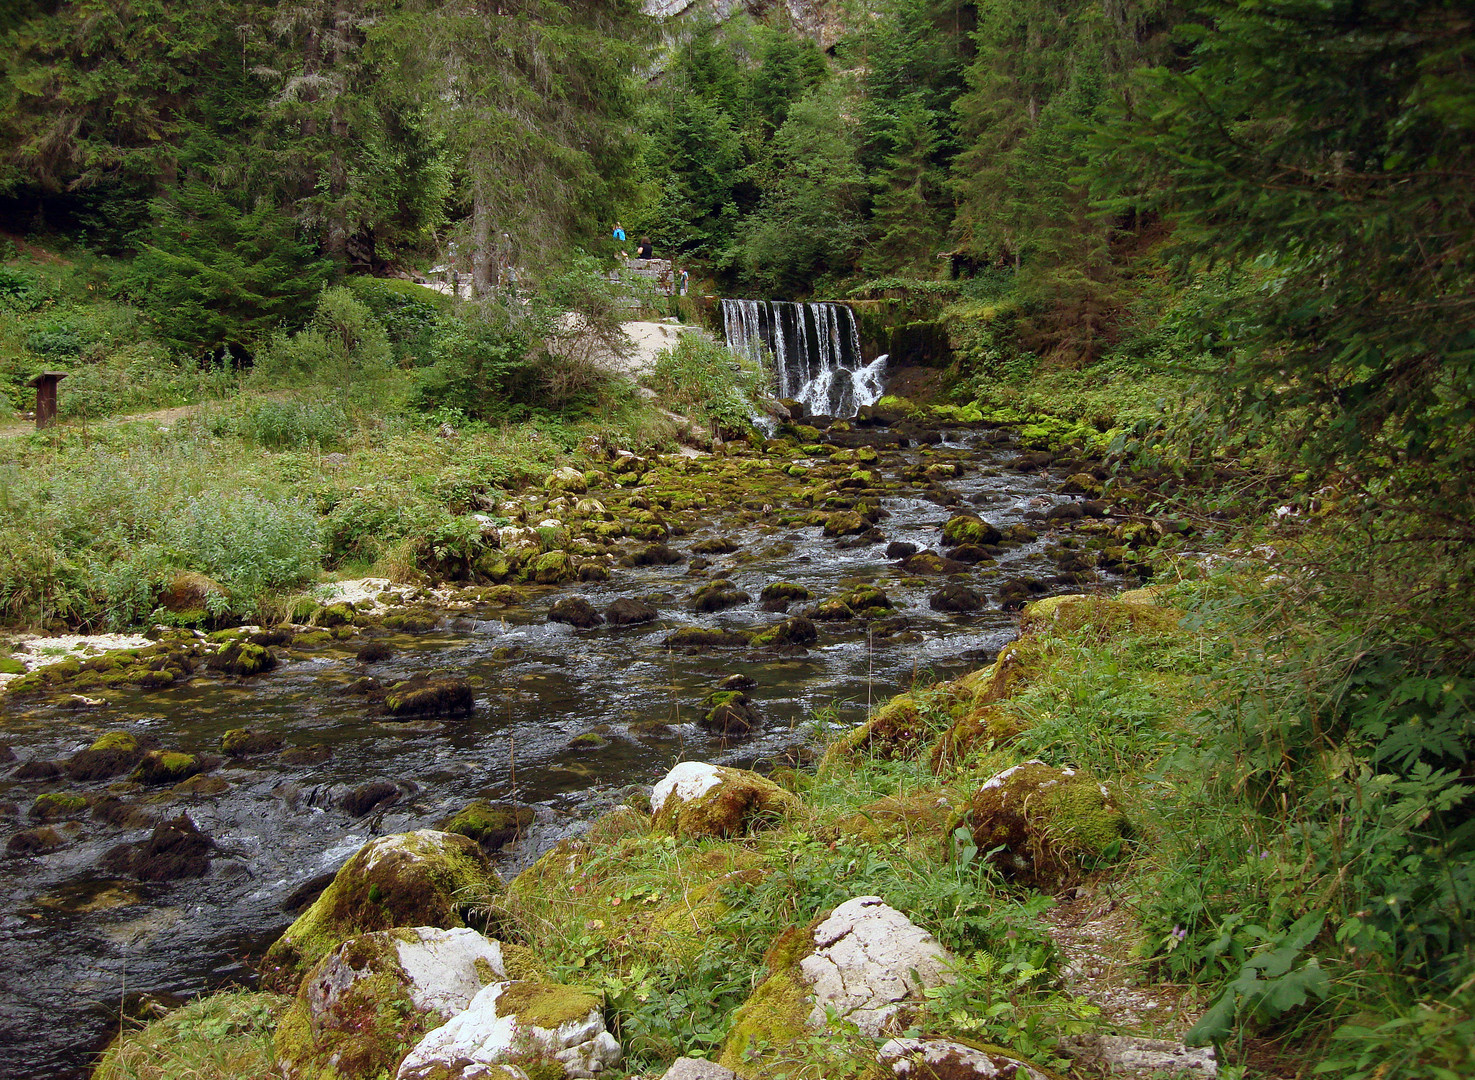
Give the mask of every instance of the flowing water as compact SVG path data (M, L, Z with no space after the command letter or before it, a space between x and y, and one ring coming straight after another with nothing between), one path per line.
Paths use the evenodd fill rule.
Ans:
M536 806L539 819L501 869L508 872L683 758L757 766L796 758L828 726L858 723L869 705L926 676L949 676L988 659L1015 634L1015 617L999 609L951 616L929 610L927 597L942 581L921 586L884 557L885 543L848 548L821 537L819 528L724 522L718 508L706 526L672 543L682 549L716 534L738 537L744 546L698 576L690 563L618 571L609 583L571 586L600 608L618 596L645 596L662 611L652 625L577 631L545 620L553 587L515 607L447 618L434 632L384 636L399 652L368 670L354 660L355 641L304 652L285 648L277 670L240 682L204 676L166 692L108 692L106 708L82 713L16 702L0 704L0 734L21 761L64 759L107 731L148 732L168 748L213 752L226 729L248 727L332 751L321 763L290 765L271 755L226 765L215 773L230 789L214 795L156 794L158 815L188 814L220 849L206 878L152 885L114 878L99 863L107 848L149 835L89 821L61 829L69 842L51 855L0 859L0 1046L0 1074L12 1077L80 1078L117 1019L143 993L166 1001L251 977L250 963L290 920L281 901L302 884L335 868L371 835L430 826L476 797L525 802ZM671 629L690 624L752 629L779 620L756 604L762 585L779 579L807 585L818 599L837 594L848 580L873 580L898 603L897 622L825 624L807 655L776 658L735 650L683 656L660 645ZM917 450L883 454L883 475L949 456L980 467L949 483L982 516L1003 527L1055 501L1055 478L1001 473L991 467L1014 452L971 433L924 458ZM370 671L383 682L433 669L448 669L473 679L478 703L472 716L397 724L339 688ZM722 739L696 726L702 700L720 678L736 671L752 676L764 723L747 739ZM882 526L887 539L935 549L950 511L898 484ZM26 808L45 789L101 793L108 785L20 782L7 775L0 783L11 832L27 827ZM337 807L342 792L373 779L399 783L404 797L386 811L356 819ZM753 602L711 615L692 615L683 602L699 584L720 574L754 597ZM1048 574L1043 538L1001 556L996 575ZM595 728L609 741L594 750L571 749L570 739ZM662 729L631 731L637 721L660 721Z
M775 367L777 396L802 402L811 413L845 418L854 416L862 405L872 404L881 397L886 355L867 362L863 358L857 325L852 310L844 304L723 299L722 307L724 331L728 347L756 362L770 356Z

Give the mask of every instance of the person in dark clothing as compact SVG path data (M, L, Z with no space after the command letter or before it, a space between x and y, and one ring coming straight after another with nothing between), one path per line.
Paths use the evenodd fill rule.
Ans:
M651 259L653 256L653 248L651 242L648 237L642 237L638 243L636 257L640 259Z

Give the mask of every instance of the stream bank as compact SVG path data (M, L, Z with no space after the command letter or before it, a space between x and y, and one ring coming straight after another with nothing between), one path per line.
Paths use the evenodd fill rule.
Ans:
M7 1031L17 1040L58 1010L102 1038L121 997L185 995L250 975L249 962L288 921L291 894L330 871L370 836L438 823L475 798L533 806L536 816L505 867L510 872L682 757L768 767L805 761L833 729L854 726L872 705L916 682L962 671L993 656L1015 633L1014 609L1027 596L1068 590L1130 564L1129 522L1087 516L1087 499L1056 491L1090 464L1021 453L1007 432L966 425L914 430L833 425L825 443L777 440L744 455L642 460L616 453L575 481L552 478L544 493L507 508L487 569L504 579L457 589L452 611L431 608L429 594L395 608L399 622L323 604L305 614L314 623L274 631L273 670L236 676L209 663L237 634L197 643L199 654L166 687L76 685L77 670L41 695L13 694L6 700L6 741L18 761L5 781L14 835L49 828L59 841L45 851L17 852L4 864ZM185 813L215 847L205 877L177 882L142 882L104 871L109 850L147 842L156 821ZM200 769L177 785L118 776L82 783L65 766L97 739L117 732L145 736L170 753L193 754ZM440 668L467 679L474 706L457 717L392 717L374 691ZM554 598L575 591L598 613L624 597L655 607L654 621L581 630L547 619ZM755 683L745 691L759 720L745 737L703 727L719 684L732 675ZM80 1075L93 1048L64 1033L18 1075ZM808 643L755 649L750 638L804 611L815 629ZM943 526L958 517L998 529L997 543L944 543ZM282 748L225 758L222 739L245 728ZM68 712L56 695L81 692L107 701L94 711ZM538 568L550 554L560 576L585 580L538 585ZM763 590L780 582L797 588L786 613ZM53 821L36 819L38 798L61 795ZM681 631L707 631L709 644L682 645ZM959 611L933 605L947 584L951 590ZM381 660L358 659L367 643L389 650ZM538 554L519 544L532 531Z

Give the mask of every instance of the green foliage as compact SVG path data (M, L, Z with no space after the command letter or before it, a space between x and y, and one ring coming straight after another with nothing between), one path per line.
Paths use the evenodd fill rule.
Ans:
M1288 443L1310 469L1347 468L1361 475L1372 513L1398 506L1416 509L1436 531L1471 535L1475 319L1469 308L1471 220L1448 191L1470 167L1475 110L1468 72L1470 35L1444 0L1316 3L1309 0L1277 0L1261 5L1197 3L1187 70L1150 72L1122 120L1101 135L1102 188L1115 194L1111 207L1151 208L1170 216L1181 269L1220 264L1252 278L1255 295L1224 304L1203 324L1243 427L1289 424Z
M421 366L430 362L436 336L448 320L452 301L449 297L419 285L399 279L352 276L345 282L355 297L366 306L382 326L394 350L397 361L402 365Z
M771 295L790 296L804 294L826 275L837 276L850 272L866 230L860 210L865 188L858 162L854 125L846 119L844 98L837 84L826 84L796 103L770 145L762 168L764 197L745 236L726 255L740 275Z
M310 247L298 239L290 222L266 202L245 208L202 181L189 179L170 197L154 201L153 242L141 245L128 291L150 315L162 340L190 355L248 355L277 323L299 324L328 273L328 264L314 257Z
M650 377L651 384L668 407L692 416L704 416L725 430L746 432L752 428L755 409L753 396L767 389L762 370L745 367L734 353L700 332L680 335L675 346L659 353Z
M285 399L245 397L205 416L204 425L211 434L218 436L233 436L268 450L298 449L313 446L323 449L332 449L345 443L350 427L350 421L342 406L336 403L309 399Z
M478 419L509 418L518 414L527 415L536 399L540 381L536 365L530 354L531 342L509 313L487 303L463 312L463 318L435 341L432 366L420 370L410 404L424 412L449 408L467 417Z

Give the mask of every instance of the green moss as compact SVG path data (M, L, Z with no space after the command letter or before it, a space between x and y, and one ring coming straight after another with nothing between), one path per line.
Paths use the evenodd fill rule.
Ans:
M263 1077L279 1075L272 1060L273 1030L292 999L278 994L229 991L205 995L136 1030L126 1031L107 1049L92 1075L94 1080L174 1080L204 1076Z
M894 697L878 709L867 721L832 744L825 754L820 768L829 768L851 760L858 754L864 753L890 760L915 758L938 732L923 712L917 699L908 693Z
M126 732L111 732L100 737L91 744L88 749L94 751L117 751L125 753L133 753L139 751L139 741L133 734Z
M11 675L25 675L27 671L26 665L10 656L0 656L0 674Z
M441 825L444 831L466 836L487 848L499 848L519 832L532 824L535 816L533 809L509 804L495 804L485 800L475 800Z
M783 1056L806 1032L807 1018L811 1008L808 986L800 973L799 962L813 951L812 935L806 930L791 926L775 940L764 960L769 975L734 1014L718 1063L748 1080L772 1076L773 1057Z
M680 800L673 793L655 812L653 822L655 829L687 837L726 837L740 835L791 810L799 804L795 797L764 777L750 771L718 767L722 782L694 800Z
M89 802L84 796L67 793L54 792L38 795L34 801L30 812L32 819L40 821L53 821L76 816L85 811Z
M1079 874L1084 864L1099 859L1128 833L1127 821L1107 791L1085 772L1055 768L1034 760L1008 769L986 782L973 797L964 819L980 851L994 851L993 859L1005 874L1044 890L1062 886Z
M1029 633L1049 632L1060 637L1101 642L1129 634L1180 634L1180 614L1172 609L1139 602L1126 602L1116 599L1078 595L1067 595L1047 598L1027 605L1021 616L1021 631Z
M569 580L575 576L571 561L567 552L559 550L544 552L525 570L526 578L540 584L556 584Z
M496 999L496 1015L500 1017L516 1015L521 1022L548 1029L554 1029L571 1021L582 1021L592 1011L600 1011L604 1007L601 999L585 990L564 985L529 981L520 981L509 984Z
M132 775L133 779L149 784L175 784L203 770L204 764L194 755L182 752L164 751L150 751L145 755Z
M468 925L465 920L501 893L503 887L478 847L470 838L455 834L423 830L413 833L377 838L349 859L317 900L295 921L265 955L264 970L277 985L291 985L311 966L344 940L365 932L401 926L429 925L448 929Z

